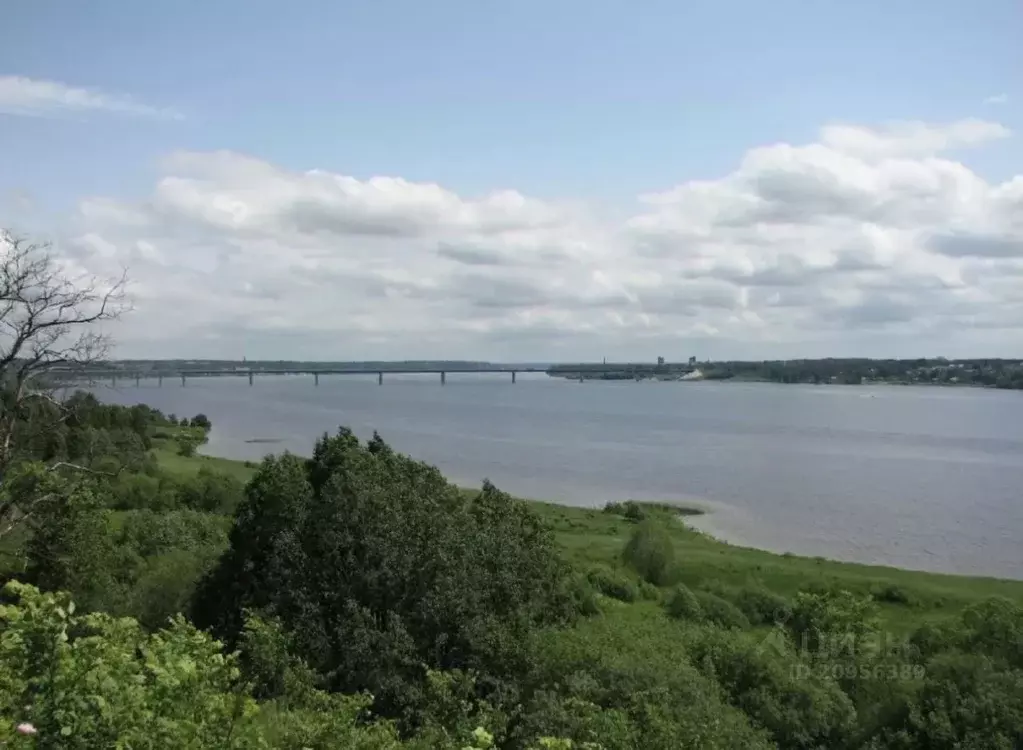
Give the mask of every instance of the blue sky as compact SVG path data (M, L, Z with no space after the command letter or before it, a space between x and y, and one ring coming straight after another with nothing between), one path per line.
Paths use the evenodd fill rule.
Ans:
M436 183L466 200L506 188L543 202L585 204L591 215L626 222L636 214L636 197L698 180L717 181L735 171L750 148L816 142L822 126L838 123L874 128L905 120L940 126L971 118L1020 129L1023 9L1012 0L913 2L574 2L317 2L140 2L34 0L7 4L0 76L57 83L153 108L150 113L38 105L38 111L0 113L0 219L68 238L81 231L80 206L85 199L144 202L167 172L166 161L174 153L225 150L255 158L289 174L317 170L367 180L375 176L400 177L412 183ZM997 137L982 148L944 153L994 186L1012 179L1023 162L1018 137ZM849 345L870 348L882 334L855 331ZM136 239L105 237L115 245Z
M234 149L299 169L318 167L363 177L394 173L471 192L509 186L543 196L593 194L614 199L675 184L682 178L711 178L729 170L745 148L776 141L805 141L829 121L950 120L981 112L985 97L1018 91L1023 74L1023 11L1015 1L869 2L606 2L303 2L285 6L265 0L157 3L38 1L11 4L0 65L5 72L116 91L187 114L182 123L0 121L2 142L18 144L15 171L44 197L57 182L75 198L82 190L120 193L149 178L153 160L173 149ZM983 166L998 171L998 159Z

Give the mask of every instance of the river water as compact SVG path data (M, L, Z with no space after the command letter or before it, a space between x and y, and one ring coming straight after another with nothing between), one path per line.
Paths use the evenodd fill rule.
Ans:
M249 460L286 449L308 455L316 436L345 424L365 438L376 429L395 448L440 467L454 482L477 485L485 477L510 493L588 507L628 498L682 502L708 510L694 524L730 542L773 550L926 570L1023 578L1023 393L963 388L817 386L691 382L576 382L520 374L514 386L507 375L449 375L443 387L437 376L387 375L381 387L374 376L322 376L316 388L311 376L259 376L251 387L245 378L193 379L184 387L172 380L98 389L106 401L128 404L143 402L179 416L207 413L214 425L205 453Z

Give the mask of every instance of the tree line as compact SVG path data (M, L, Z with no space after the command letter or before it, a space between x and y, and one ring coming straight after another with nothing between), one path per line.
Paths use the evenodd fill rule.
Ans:
M875 383L945 385L969 385L1013 389L1023 389L1023 361L1004 359L968 359L948 360L943 358L893 359L835 359L829 358L754 362L736 361L708 363L700 366L707 379L748 379L784 383L829 384L866 384Z

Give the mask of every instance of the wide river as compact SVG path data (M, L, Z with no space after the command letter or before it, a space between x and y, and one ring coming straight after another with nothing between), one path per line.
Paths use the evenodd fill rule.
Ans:
M207 413L214 425L205 453L249 460L286 449L308 456L316 436L345 424L363 438L377 430L395 448L438 466L457 483L478 484L485 477L510 493L589 507L627 498L680 502L708 509L695 525L731 542L778 551L927 570L1023 578L1023 393L963 388L814 386L727 383L575 382L521 374L514 386L507 375L449 375L444 387L437 376L387 375L381 387L374 376L322 376L316 388L310 376L258 376L253 387L243 378L191 379L185 388L173 380L99 389L102 399L125 404L143 402L179 416Z

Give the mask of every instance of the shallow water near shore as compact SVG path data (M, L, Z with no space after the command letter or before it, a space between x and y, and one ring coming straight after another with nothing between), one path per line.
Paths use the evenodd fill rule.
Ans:
M476 485L485 477L512 494L590 507L628 498L675 502L709 511L686 522L727 541L778 551L924 570L1023 578L1023 397L1022 393L965 388L814 386L727 383L575 382L520 374L516 385L503 375L449 375L443 387L437 376L387 375L382 386L373 376L322 376L318 387L309 376L259 376L251 387L245 378L195 378L186 385L143 381L141 387L97 388L97 396L114 403L145 403L180 416L206 413L214 425L205 453L249 460L285 450L308 455L317 436L345 424L366 439L376 430L397 449L438 466L457 484Z

